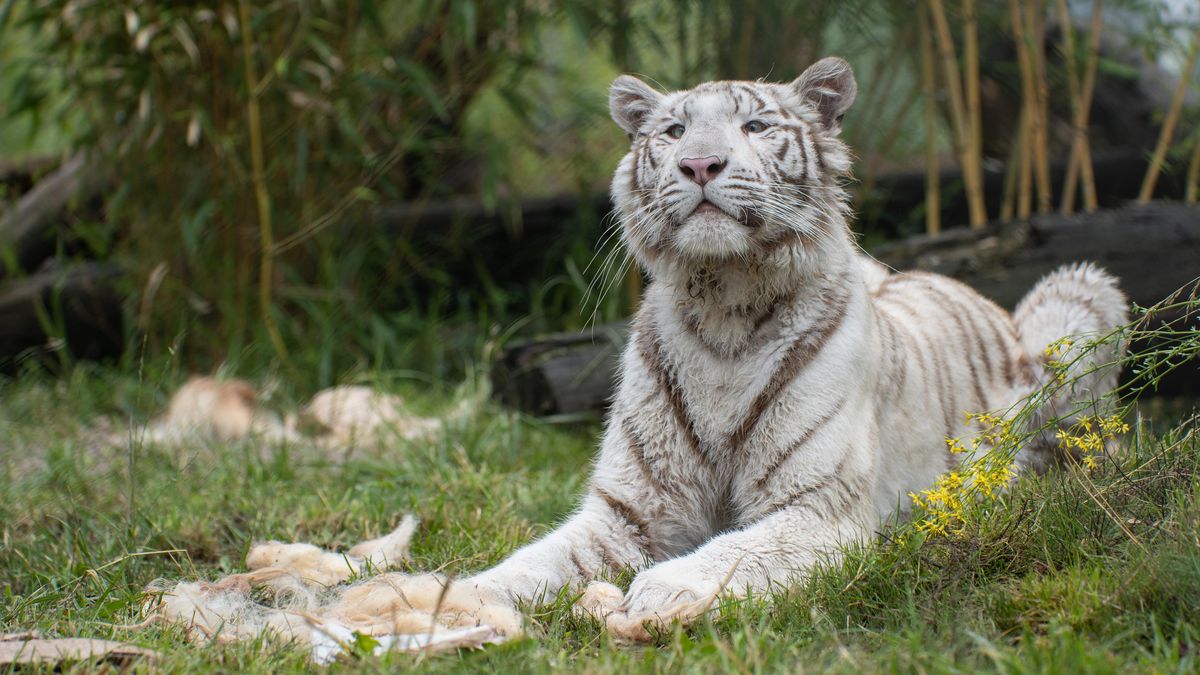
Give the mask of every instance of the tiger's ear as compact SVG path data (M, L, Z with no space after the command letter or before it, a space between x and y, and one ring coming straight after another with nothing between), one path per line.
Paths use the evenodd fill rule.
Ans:
M628 75L621 75L615 79L610 88L609 97L610 114L619 127L630 135L635 135L647 116L661 100L663 95L635 77Z
M837 57L827 57L812 65L798 78L791 85L801 99L814 107L820 115L822 122L826 128L835 133L840 132L842 115L851 107L856 97L857 85L851 67L845 60Z

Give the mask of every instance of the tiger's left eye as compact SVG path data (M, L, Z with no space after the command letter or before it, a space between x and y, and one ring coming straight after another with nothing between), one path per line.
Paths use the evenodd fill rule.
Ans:
M757 120L753 120L748 122L743 126L743 130L748 133L760 133L766 130L770 125L764 122Z

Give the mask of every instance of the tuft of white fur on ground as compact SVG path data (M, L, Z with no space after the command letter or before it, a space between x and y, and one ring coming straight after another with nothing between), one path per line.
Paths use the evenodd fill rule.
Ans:
M408 412L401 396L380 392L369 387L358 385L346 385L324 390L315 395L301 412L301 419L318 427L324 439L339 443L352 443L358 440L370 439L381 432L390 431L408 440L427 437L441 429L441 420L419 417Z
M181 444L200 439L209 439L222 442L230 442L242 439L254 434L283 439L289 436L289 432L279 418L261 409L258 404L259 394L251 384L242 380L220 380L215 377L191 377L171 398L166 412L147 427L145 439L150 442L169 444Z
M408 560L408 546L417 526L417 521L412 515L406 515L397 528L386 536L360 543L344 553L330 552L308 543L287 543L271 541L252 546L246 557L247 568L254 572L262 572L266 570L280 570L308 585L331 586L346 581L352 576L361 575L375 569L383 569Z
M413 414L402 397L360 385L343 385L320 391L297 412L281 416L259 406L260 394L248 381L199 376L190 379L172 395L166 411L146 428L144 438L147 442L177 446L200 442L231 443L253 438L267 443L306 444L322 448L343 448L349 446L379 446L396 439L414 440L432 437L442 432L448 422L470 417L486 398L486 392L465 398L452 410L442 417L427 417ZM125 439L115 434L109 440L115 444L123 443Z
M231 575L214 582L157 582L150 587L144 613L150 618L180 626L196 641L236 642L270 636L307 645L315 662L324 664L335 660L358 633L377 639L376 652L392 649L411 652L476 647L499 642L523 632L521 616L502 598L485 599L436 575L378 574L351 584L342 584L352 577L408 560L408 547L418 522L406 515L393 533L361 543L342 553L327 551L306 543L265 542L254 546L246 558L249 572ZM269 591L270 603L256 600L255 591Z

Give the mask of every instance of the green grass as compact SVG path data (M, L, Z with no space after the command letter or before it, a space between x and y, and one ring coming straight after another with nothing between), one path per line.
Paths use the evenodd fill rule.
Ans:
M0 632L36 629L50 636L111 636L163 651L162 669L284 672L310 669L303 651L273 642L218 647L192 645L178 629L155 627L129 634L106 625L137 622L143 589L156 578L211 578L239 570L250 542L273 537L339 548L388 530L407 511L421 518L411 567L466 572L492 564L569 513L583 486L598 428L556 428L495 409L440 439L330 457L304 448L204 445L178 450L100 443L100 437L144 420L163 405L172 382L154 383L106 369L80 366L58 380L35 376L0 383ZM1127 455L1087 476L1074 468L1024 479L1002 503L975 509L961 538L923 540L903 524L790 592L767 601L725 602L713 620L665 633L649 648L612 645L594 622L572 617L566 600L530 611L536 625L531 637L480 651L425 657L401 655L346 661L332 669L389 672L410 667L433 671L741 672L870 671L939 672L1195 671L1200 599L1200 446L1192 422L1135 429ZM415 387L407 393L421 410L448 406L447 394L424 395Z

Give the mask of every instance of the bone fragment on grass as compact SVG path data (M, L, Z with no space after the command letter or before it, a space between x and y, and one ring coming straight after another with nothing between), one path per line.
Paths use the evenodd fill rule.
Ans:
M166 412L147 429L147 440L154 442L181 442L197 436L205 436L220 441L233 441L249 435L255 427L264 425L264 420L255 420L259 416L258 395L252 385L242 380L221 380L211 377L192 377L171 398Z

